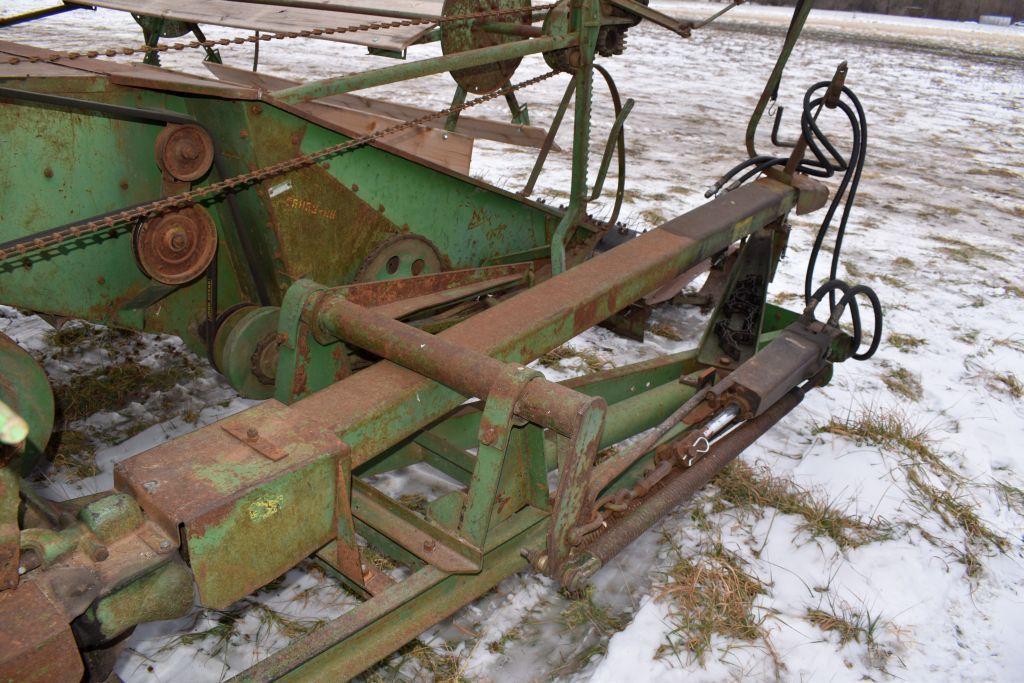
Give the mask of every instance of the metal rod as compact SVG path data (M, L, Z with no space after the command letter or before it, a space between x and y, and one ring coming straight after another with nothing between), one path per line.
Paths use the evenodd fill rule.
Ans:
M625 472L630 466L656 446L661 439L704 399L705 390L694 394L684 403L661 423L654 431L626 450L622 451L602 462L592 474L590 488L591 500L595 499L599 493Z
M45 8L14 15L9 17L0 18L0 28L4 28L46 17L78 9L95 9L87 7L71 5L60 5L52 7Z
M784 70L794 46L802 30L813 4L813 0L798 0L783 46L772 72L767 81L757 104L748 123L745 135L745 143L749 159L757 156L756 147L754 138L758 126L769 101L775 99Z
M518 193L523 196L528 196L532 194L547 157L554 144L555 138L567 110L568 104L576 88L576 79L572 78L567 85L562 99L550 126L548 133L541 147L526 186Z
M353 303L339 295L326 293L314 307L318 312L315 323L322 329L342 340L448 386L466 396L486 398L495 384L506 370L506 364L499 360L464 347ZM580 413L592 399L559 384L538 378L527 384L515 410L524 418L567 435L573 434L576 430Z
M427 565L393 587L354 608L316 630L297 640L284 649L274 653L232 679L236 681L272 681L320 654L403 605L443 581L448 575L431 566Z
M319 81L315 81L273 92L269 97L287 103L297 103L422 77L564 48L575 45L577 38L573 33L565 36L538 38L460 52Z
M532 38L540 37L544 35L544 29L538 26L534 26L515 23L505 23L495 22L478 25L473 28L491 33Z
M580 264L561 276L553 277L432 337L457 344L460 353L467 349L510 362L526 362L559 345L658 288L682 272L786 214L796 204L797 190L776 181L762 179L744 186ZM351 448L353 470L464 403L465 395L392 363L378 363L291 404L289 410L295 421L311 420L329 427ZM211 448L222 448L226 457L244 457L252 449L223 431L210 430Z

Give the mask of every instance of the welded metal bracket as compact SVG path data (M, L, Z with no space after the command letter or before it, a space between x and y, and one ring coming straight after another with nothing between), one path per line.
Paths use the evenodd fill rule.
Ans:
M280 342L275 387L275 398L285 404L289 404L351 374L348 351L343 343L323 337L303 322L307 309L326 288L310 280L303 279L295 282L287 291L281 305L278 327L278 338Z
M520 366L507 365L503 375L494 383L486 400L479 428L479 445L476 462L468 490L468 495L460 527L462 535L479 547L483 547L496 510L498 488L503 472L508 464L508 449L514 423L516 405L527 384L531 381L542 376L540 372Z

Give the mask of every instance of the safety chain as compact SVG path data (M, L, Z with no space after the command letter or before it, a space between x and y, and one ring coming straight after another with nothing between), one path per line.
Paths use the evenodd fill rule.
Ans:
M80 223L73 226L0 248L0 263L15 257L23 257L28 253L74 239L115 228L119 225L193 205L204 199L259 182L314 164L324 159L423 124L432 120L462 111L551 78L561 72L551 71L517 84L512 84L464 103L435 112L314 152L296 157L243 174L116 213L101 219Z
M60 52L44 57L33 56L29 57L11 56L6 60L6 64L33 63L52 63L60 60L93 59L104 57L128 56L140 53L158 53L197 48L209 48L286 39L320 37L319 36L361 32L427 25L441 24L547 10L553 8L557 5L553 3L529 8L502 9L476 13L432 18L418 18L386 22L377 22L344 27L322 28L230 38L212 39L182 43L146 45L79 52Z

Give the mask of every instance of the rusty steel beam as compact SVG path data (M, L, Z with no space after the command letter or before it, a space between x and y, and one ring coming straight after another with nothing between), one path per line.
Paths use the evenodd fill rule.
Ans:
M597 256L437 335L436 339L506 361L523 362L538 357L636 301L685 270L785 215L796 204L797 190L778 182L765 179L739 188L614 249ZM375 365L292 405L294 413L328 420L351 448L354 469L462 403L465 396L387 361Z

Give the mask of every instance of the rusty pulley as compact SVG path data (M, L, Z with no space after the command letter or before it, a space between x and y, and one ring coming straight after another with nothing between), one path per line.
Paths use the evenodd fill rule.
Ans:
M178 181L189 182L197 180L205 175L212 165L214 154L214 147L212 138L201 126L190 124L168 124L157 137L155 145L155 152L157 163L162 172Z
M133 232L133 249L140 268L148 277L165 284L176 285L187 283L199 277L214 259L217 247L217 234L215 225L207 210L199 206L193 206L180 210L153 217L140 224Z

